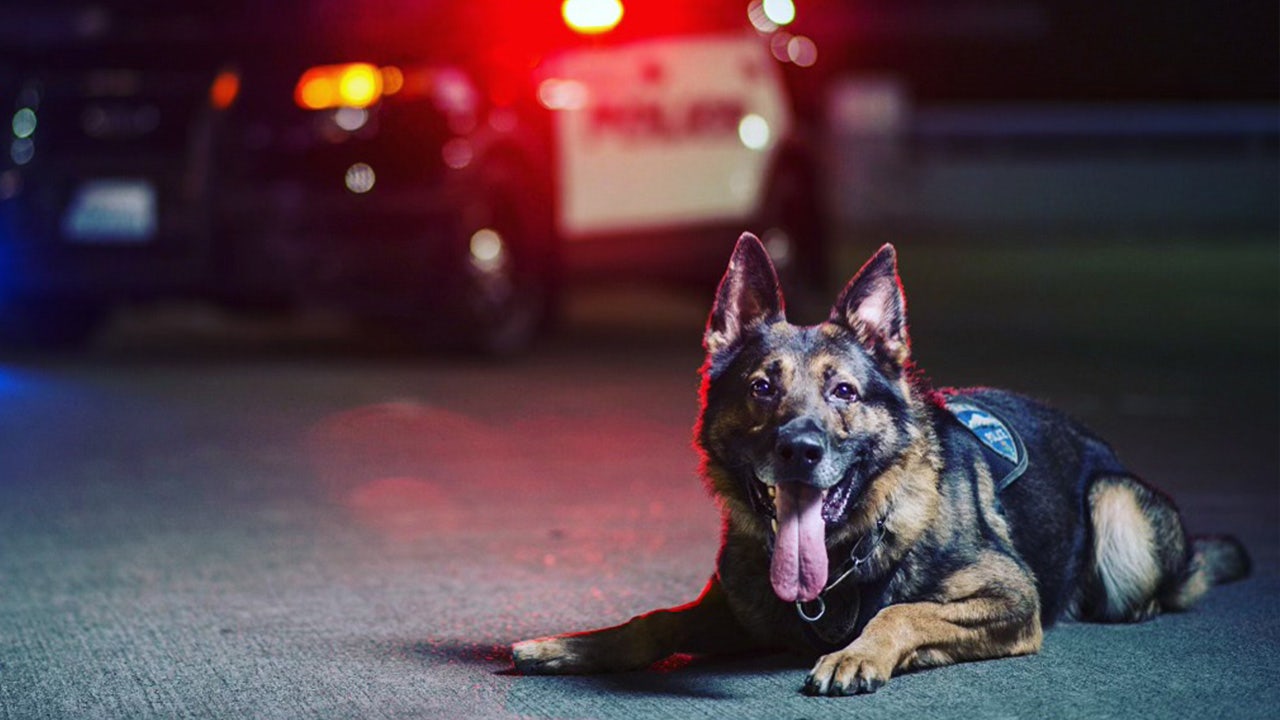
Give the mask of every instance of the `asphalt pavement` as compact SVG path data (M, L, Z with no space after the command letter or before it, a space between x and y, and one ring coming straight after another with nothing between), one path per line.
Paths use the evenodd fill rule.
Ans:
M202 312L143 312L124 317L86 355L0 357L0 718L355 717L770 717L1274 717L1280 702L1280 439L1276 251L1273 242L1234 246L1039 248L900 246L918 357L938 385L1000 384L1059 403L1108 437L1131 466L1177 498L1192 532L1234 532L1257 562L1253 578L1215 590L1195 610L1136 625L1060 624L1037 656L956 666L897 677L874 696L831 699L800 695L808 661L786 656L678 659L643 672L588 678L522 677L511 671L508 643L537 635L599 626L693 599L710 573L717 545L718 513L697 478L690 431L695 417L700 333L710 297L650 290L596 289L575 294L562 332L524 358L497 363L417 354L320 322L226 321ZM847 267L871 246L850 247Z

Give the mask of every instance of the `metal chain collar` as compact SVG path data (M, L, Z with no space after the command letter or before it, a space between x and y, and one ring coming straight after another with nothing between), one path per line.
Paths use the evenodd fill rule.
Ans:
M827 585L813 601L796 601L795 605L799 617L807 623L815 623L825 615L826 607L824 596L839 585L857 569L869 562L877 547L886 533L886 525L885 520L887 513L878 519L875 530L860 538L851 549L843 570L838 577ZM817 603L818 607L815 613L811 615L806 613L805 605ZM868 544L865 554L858 555L864 543Z

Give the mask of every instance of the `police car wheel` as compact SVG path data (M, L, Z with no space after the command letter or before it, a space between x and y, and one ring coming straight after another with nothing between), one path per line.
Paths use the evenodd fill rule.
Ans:
M106 308L84 301L56 298L16 298L0 301L0 350L75 350L87 344L106 316Z
M520 352L532 344L548 324L554 308L554 281L551 270L553 260L548 256L549 234L542 229L537 208L514 188L491 186L464 211L464 241L462 252L461 324L459 328L462 342L472 351L499 356Z

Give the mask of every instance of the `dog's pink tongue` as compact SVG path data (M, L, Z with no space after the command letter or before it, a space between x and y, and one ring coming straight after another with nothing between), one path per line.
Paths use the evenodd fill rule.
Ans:
M779 598L788 602L812 600L820 594L826 581L828 570L828 560L825 543L825 523L821 514L823 495L821 490L799 483L781 483L777 486L776 511L778 526L770 573L772 586Z

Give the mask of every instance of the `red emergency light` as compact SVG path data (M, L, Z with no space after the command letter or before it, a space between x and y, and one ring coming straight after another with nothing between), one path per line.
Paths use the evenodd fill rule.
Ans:
M610 31L621 21L624 12L622 4L619 0L565 0L561 9L562 16L570 29L583 34L598 34Z

